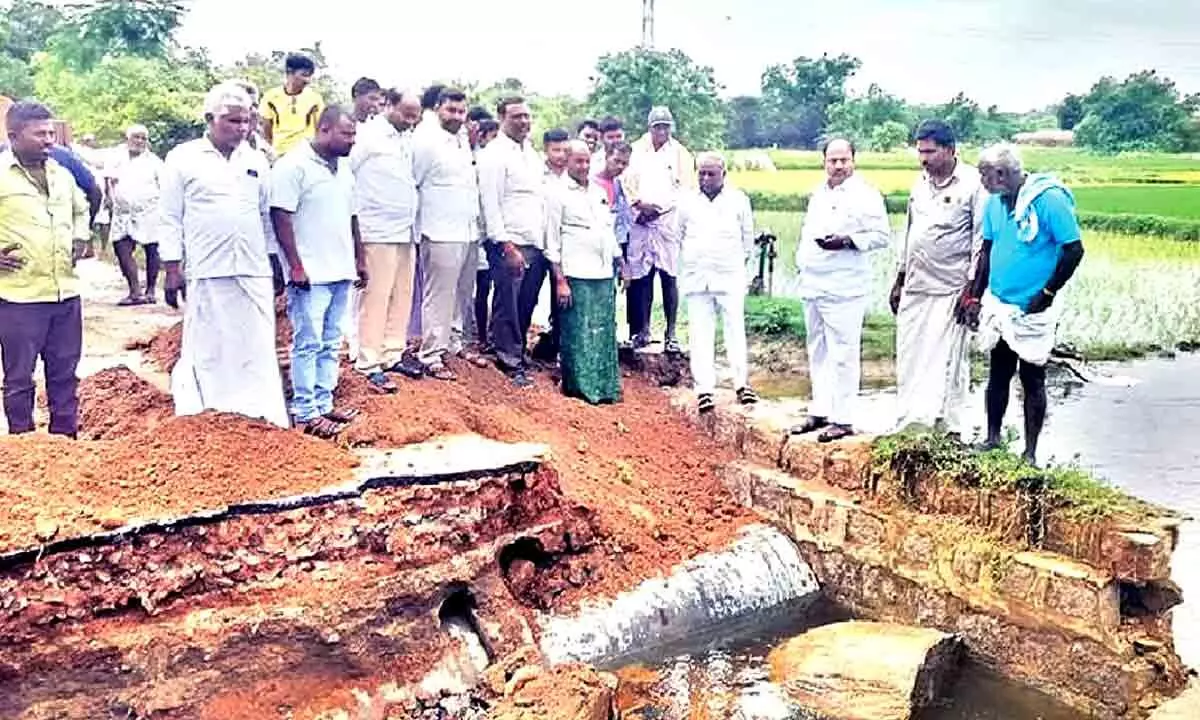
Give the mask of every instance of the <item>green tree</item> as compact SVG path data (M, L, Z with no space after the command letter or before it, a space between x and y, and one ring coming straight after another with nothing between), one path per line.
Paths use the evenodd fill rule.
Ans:
M868 134L864 145L869 150L877 152L887 152L907 145L912 140L912 128L910 124L894 120L887 120L873 127Z
M156 151L162 153L180 142L199 136L202 129L201 109L202 98L210 79L201 68L162 59L127 56L107 56L89 70L72 69L63 59L51 54L41 54L34 60L36 95L69 122L77 133L92 132L103 143L119 143L125 128L134 123L146 124Z
M175 0L103 0L73 6L69 9L63 29L54 35L50 42L51 51L65 60L70 67L77 69L88 69L108 56L131 56L147 58L166 58L174 47L173 35L182 23L186 10L183 4Z
M976 123L974 140L981 143L987 143L1010 140L1014 135L1022 130L1019 115L999 111L997 106L993 105L980 115Z
M664 105L671 109L677 125L676 131L681 140L693 150L720 148L726 131L724 108L718 94L720 89L711 68L699 65L680 50L661 51L645 48L639 48L602 56L597 63L587 104L589 111L596 116L615 115L623 119L630 136L646 131L646 120L651 106Z
M912 110L900 99L886 92L876 84L872 84L865 95L846 99L829 107L827 125L824 132L826 136L840 136L852 139L855 143L873 150L886 150L906 144L914 121ZM897 133L897 126L904 129L902 133Z
M1057 125L1060 130L1073 130L1083 118L1085 113L1084 101L1084 97L1074 94L1068 94L1056 108Z
M977 103L966 96L964 92L960 92L947 103L935 109L935 116L943 120L952 127L959 142L970 142L978 139L979 126L984 114Z
M762 99L756 96L738 96L726 102L726 146L734 149L763 147L767 145L763 116Z
M846 82L861 68L861 60L842 53L835 57L824 55L819 58L798 57L789 64L772 65L764 72L762 78L762 97L768 120L768 136L771 143L787 147L814 147L823 135L829 119L829 108L846 100Z
M54 6L34 0L14 0L10 6L0 11L0 36L3 40L3 53L26 62L30 61L35 53L45 50L49 39L63 28L64 20L62 13Z
M17 0L9 6L0 10L0 94L20 98L32 95L34 88L30 61L35 53L44 50L49 39L63 27L62 13L55 7L39 2L27 0Z
M1095 84L1083 101L1085 113L1075 130L1076 143L1101 152L1117 152L1143 150L1174 152L1184 150L1192 141L1193 101L1182 98L1172 81L1150 70L1136 73L1119 83L1110 77L1103 78Z

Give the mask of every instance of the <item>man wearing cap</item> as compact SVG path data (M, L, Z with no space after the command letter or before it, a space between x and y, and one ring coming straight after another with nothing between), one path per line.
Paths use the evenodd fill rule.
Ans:
M642 348L650 342L650 319L653 302L653 281L656 274L660 277L666 321L665 351L677 354L681 349L675 334L679 299L677 282L679 248L677 204L682 194L698 189L693 154L672 136L674 127L673 115L666 106L652 108L648 117L649 131L634 143L629 168L625 173L624 186L636 216L626 251L626 262L629 284L628 302L637 310L628 316L636 323L630 328L632 345Z
M126 143L114 149L105 168L107 195L111 200L112 210L111 238L120 269L127 283L129 294L117 304L125 306L155 303L160 261L157 242L152 227L159 199L159 183L163 161L148 148L148 129L142 125L131 125L126 132ZM135 253L138 246L142 247L145 255L146 275L145 293L141 287Z
M212 410L262 418L281 427L290 426L275 348L276 322L271 262L268 257L268 238L274 238L269 212L269 167L263 155L244 142L250 123L253 101L237 83L223 82L209 91L204 104L207 131L204 137L181 144L167 155L162 172L159 233L160 255L164 264L166 300L174 308L185 282L183 263L186 257L186 302L180 357L171 374L176 415L190 415Z

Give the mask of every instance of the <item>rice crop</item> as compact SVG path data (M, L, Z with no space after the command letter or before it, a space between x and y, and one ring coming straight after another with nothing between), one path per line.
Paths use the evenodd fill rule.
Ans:
M1084 261L1058 302L1065 302L1059 338L1087 351L1103 348L1107 351L1155 346L1172 347L1180 343L1200 341L1200 244L1085 231L1084 242L1086 253ZM756 212L756 225L759 230L771 230L779 239L774 287L776 295L795 295L795 256L802 216L798 213ZM874 286L871 314L890 314L886 299L896 273L894 247L873 254ZM903 231L904 217L892 216L894 237Z
M1073 189L1079 210L1099 213L1148 215L1200 219L1200 185L1109 185L1080 187Z

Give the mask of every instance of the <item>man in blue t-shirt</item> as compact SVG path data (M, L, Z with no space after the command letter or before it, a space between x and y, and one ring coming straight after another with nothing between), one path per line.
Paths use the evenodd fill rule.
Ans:
M1017 149L1003 144L983 150L978 165L984 187L991 193L982 222L983 246L970 299L962 309L968 322L980 330L980 346L990 351L989 378L986 393L987 431L986 448L1000 447L1003 421L1007 408L1013 375L1019 373L1024 396L1025 460L1035 465L1038 441L1046 415L1045 367L1053 347L1059 307L1054 306L1055 298L1076 271L1084 253L1073 197L1068 189L1052 175L1024 173Z

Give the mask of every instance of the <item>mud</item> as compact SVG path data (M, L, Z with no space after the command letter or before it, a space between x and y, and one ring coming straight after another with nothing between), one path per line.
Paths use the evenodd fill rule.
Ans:
M242 417L211 413L193 417L163 419L158 412L114 418L97 409L87 414L106 418L93 431L113 435L115 439L76 441L37 435L6 437L0 443L0 524L0 549L10 551L117 528L127 524L221 509L233 503L277 498L319 489L349 479L357 460L345 450L293 432ZM138 407L146 395L131 400ZM139 420L144 427L138 431L133 426Z
M520 391L495 369L452 363L460 378L454 383L396 377L401 392L394 396L380 395L347 365L343 363L336 398L341 406L362 412L337 441L345 447L397 447L449 434L469 432L505 442L534 441L548 445L568 500L595 513L597 532L603 540L587 553L564 556L555 548L526 547L509 571L521 599L536 608L572 607L587 596L616 594L649 577L660 575L678 562L730 540L754 515L738 506L722 486L715 471L733 458L733 452L696 433L686 421L667 411L667 399L657 385L682 373L677 361L655 373L652 382L637 376L624 378L624 401L615 405L595 407L564 397L546 374L537 375L535 387ZM149 341L147 352L159 367L169 367L178 348L178 328L170 328ZM288 330L282 322L278 340L285 345Z

